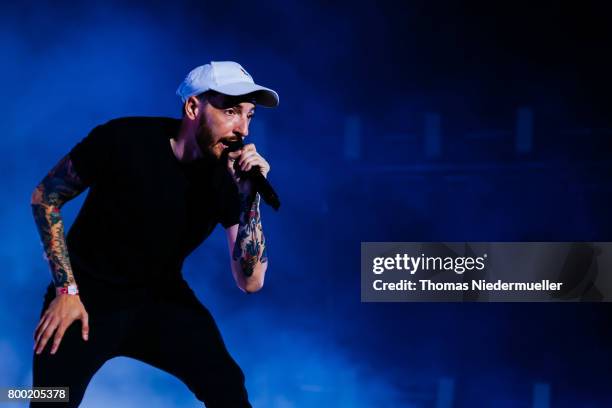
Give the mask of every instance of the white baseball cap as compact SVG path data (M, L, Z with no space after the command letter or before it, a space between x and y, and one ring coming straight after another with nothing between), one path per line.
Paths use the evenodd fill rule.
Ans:
M190 96L197 95L209 90L213 90L225 95L238 96L258 92L253 96L257 104L268 107L276 107L279 103L279 98L277 93L273 90L256 84L250 74L238 63L231 61L212 61L208 64L199 66L190 71L184 80L179 86L176 93L185 102Z

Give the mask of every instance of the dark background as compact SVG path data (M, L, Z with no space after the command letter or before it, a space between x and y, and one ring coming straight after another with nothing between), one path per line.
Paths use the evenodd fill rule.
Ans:
M217 320L230 351L244 369L254 405L278 407L342 406L351 407L548 407L534 396L549 393L551 407L606 407L611 405L611 310L608 304L361 304L359 296L359 250L361 241L610 241L611 158L610 15L602 2L459 2L444 1L312 2L275 1L267 2L150 1L24 2L3 5L0 13L2 186L0 211L3 228L0 251L6 287L0 301L0 386L27 386L31 380L31 339L49 276L30 211L28 199L34 187L55 162L96 125L118 116L147 115L180 116L180 102L173 92L189 69L212 60L238 60L259 82L278 91L282 103L277 110L259 109L251 129L252 140L272 165L270 177L284 202L279 214L263 209L271 261L265 288L255 296L243 296L234 286L228 266L224 234L220 229L187 260L184 275ZM82 405L176 407L197 405L187 388L171 376L133 360L119 358L107 363L94 379ZM83 197L63 208L70 224Z

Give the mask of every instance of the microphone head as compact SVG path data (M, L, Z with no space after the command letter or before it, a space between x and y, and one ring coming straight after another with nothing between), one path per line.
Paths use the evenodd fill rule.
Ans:
M228 152L233 152L239 150L244 147L244 143L242 139L243 138L240 138L236 140L224 140L220 141L228 148L224 150Z

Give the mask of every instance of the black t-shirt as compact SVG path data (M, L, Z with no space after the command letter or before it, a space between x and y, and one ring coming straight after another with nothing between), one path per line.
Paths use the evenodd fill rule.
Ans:
M90 188L85 201L67 237L67 244L74 275L83 297L89 297L92 301L99 295L154 287L161 288L183 282L181 271L183 261L213 230L218 223L226 227L239 223L239 201L237 189L223 163L213 159L201 159L188 163L178 162L169 141L178 134L180 120L168 118L131 117L116 119L95 128L79 143L69 153L77 174Z

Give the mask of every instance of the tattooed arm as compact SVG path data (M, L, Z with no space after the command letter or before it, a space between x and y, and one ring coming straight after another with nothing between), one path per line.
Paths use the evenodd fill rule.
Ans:
M229 154L228 167L238 186L241 201L240 222L226 229L231 260L232 271L237 284L242 290L248 293L256 292L263 286L265 274L268 264L265 238L261 222L259 207L260 198L258 194L253 193L249 180L241 180L232 169L236 160L243 171L248 171L253 166L259 166L264 176L266 176L270 168L269 164L256 152L253 144L247 144L242 150Z
M33 192L31 202L34 217L44 248L51 269L53 281L56 288L56 297L50 304L35 330L35 349L37 354L41 353L51 336L55 333L51 354L57 351L64 333L73 321L78 319L82 320L82 336L84 340L88 340L88 315L78 295L68 294L61 290L71 285L76 286L69 259L64 234L64 226L60 213L60 209L63 204L76 196L86 188L84 184L76 174L69 156L65 156L45 177Z
M46 257L49 263L54 284L58 291L76 283L72 272L64 235L64 224L60 213L60 209L64 203L75 197L86 188L75 172L69 156L65 156L46 176L35 189L32 195L31 204L34 218L43 244Z
M254 197L245 195L241 195L241 206L240 223L230 227L226 230L228 238L228 242L231 255L231 266L234 277L239 287L244 291L248 293L252 293L258 291L263 285L265 273L267 266L266 244L260 217L259 208L259 194Z

